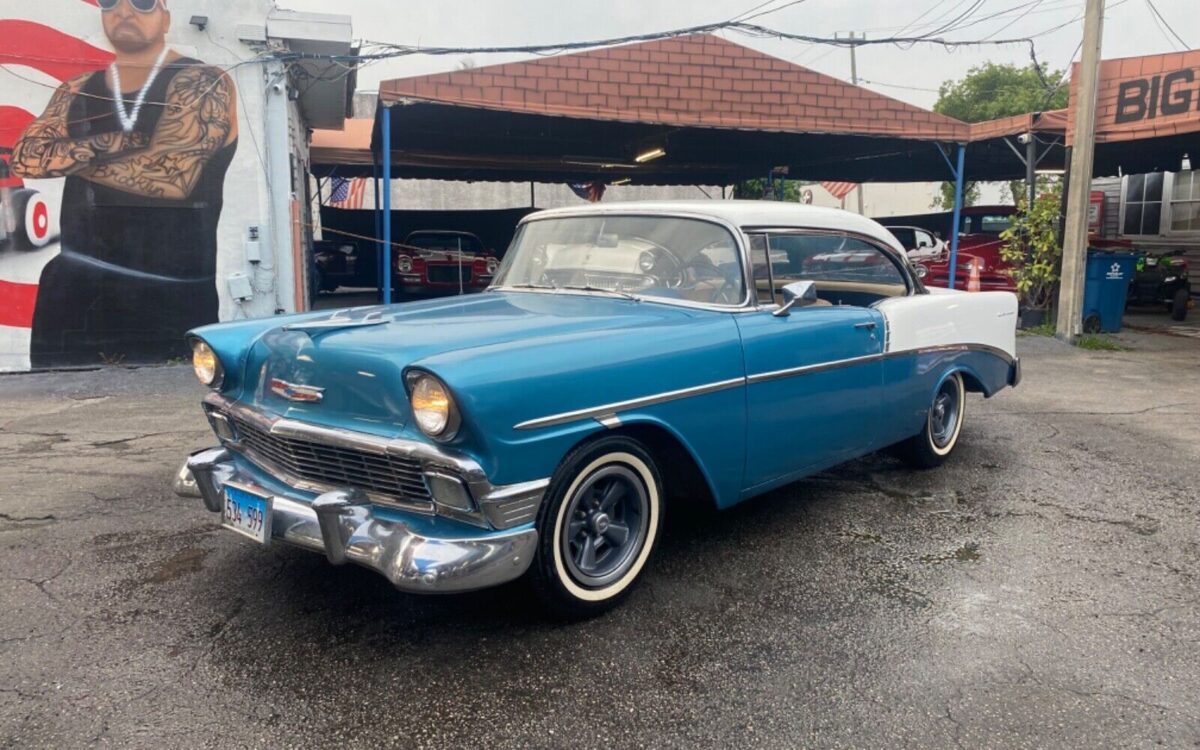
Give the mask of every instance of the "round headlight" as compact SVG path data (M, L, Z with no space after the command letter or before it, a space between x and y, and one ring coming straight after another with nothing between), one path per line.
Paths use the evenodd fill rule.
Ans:
M487 270L488 274L495 274L498 269L499 263L496 259L488 259L487 264Z
M457 427L457 415L452 398L446 386L433 376L423 373L419 373L410 377L411 389L411 406L414 418L422 431L431 437L443 439L452 438Z
M929 271L928 267L922 264L917 264L915 267L916 276L922 279L927 276Z
M222 374L220 362L216 354L207 343L199 339L192 339L192 361L194 372L202 384L215 388L219 387Z
M639 256L638 265L642 272L647 273L654 269L656 262L654 255L648 252L644 252Z
M398 270L403 273L409 273L412 269L412 259L408 256L403 255L398 257L397 264Z

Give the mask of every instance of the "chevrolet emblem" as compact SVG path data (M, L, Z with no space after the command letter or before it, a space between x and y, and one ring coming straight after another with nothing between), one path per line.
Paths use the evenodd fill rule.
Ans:
M298 402L319 403L323 398L324 388L310 385L290 383L279 378L272 378L269 382L271 392L288 400Z

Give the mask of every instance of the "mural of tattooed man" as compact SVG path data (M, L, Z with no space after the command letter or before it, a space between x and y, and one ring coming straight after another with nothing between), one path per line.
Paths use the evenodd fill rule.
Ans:
M23 133L12 151L12 171L23 178L65 177L61 211L61 252L42 270L33 319L30 358L34 368L94 364L103 358L147 362L187 353L182 334L189 328L218 320L216 231L222 206L222 184L237 143L236 95L233 83L223 71L177 53L165 44L171 18L164 0L99 0L101 24L116 53L110 67L67 80L55 93L44 111Z

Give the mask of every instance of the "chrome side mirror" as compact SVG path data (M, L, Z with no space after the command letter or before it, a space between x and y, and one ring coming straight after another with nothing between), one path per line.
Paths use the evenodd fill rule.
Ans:
M784 286L781 291L785 303L771 314L777 317L788 316L792 307L798 306L803 307L815 304L818 300L815 282L808 280L789 283Z

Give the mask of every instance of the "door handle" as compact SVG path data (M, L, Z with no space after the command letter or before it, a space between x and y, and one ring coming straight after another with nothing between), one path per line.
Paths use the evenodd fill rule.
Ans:
M853 326L857 329L874 330L876 327L876 323L872 321L868 322L863 322L857 323Z

